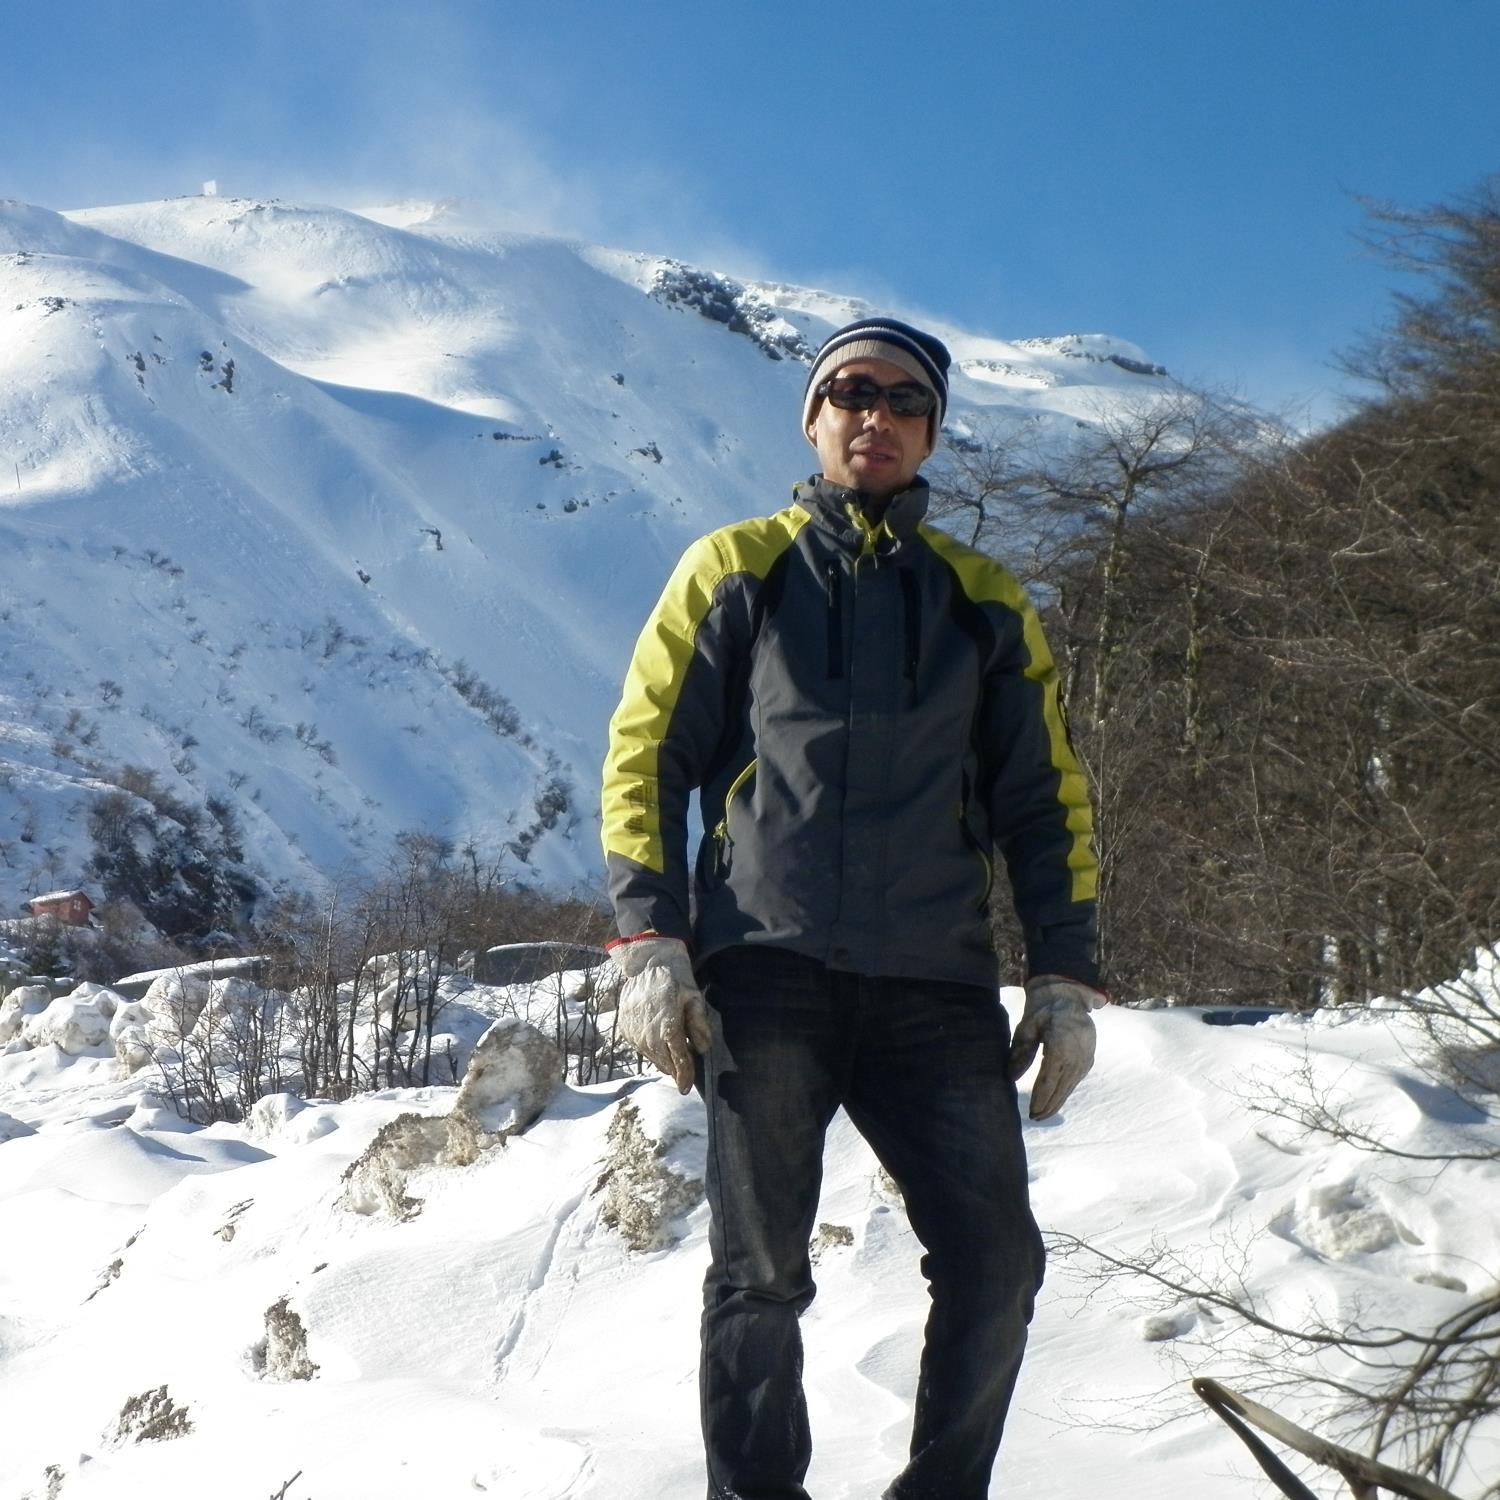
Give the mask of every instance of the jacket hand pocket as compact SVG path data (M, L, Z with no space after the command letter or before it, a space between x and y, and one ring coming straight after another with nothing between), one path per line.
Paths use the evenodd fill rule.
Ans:
M726 793L722 814L713 829L706 835L700 848L697 873L699 885L704 890L716 889L728 877L732 860L733 840L729 831L730 815L737 797L755 773L757 760L753 757L733 780Z
M980 869L980 893L975 904L976 910L983 912L987 907L993 885L994 869L992 856L970 825L968 814L970 786L967 774L965 774L958 809L958 818L961 835L966 846L972 852Z

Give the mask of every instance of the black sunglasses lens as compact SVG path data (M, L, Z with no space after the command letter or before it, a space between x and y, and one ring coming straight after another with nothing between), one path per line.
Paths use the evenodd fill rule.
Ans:
M892 415L913 417L928 415L932 410L934 398L932 392L921 384L911 383L888 387L885 392Z
M867 379L834 379L824 383L818 390L836 407L845 410L866 411L875 406L882 395L886 397L890 411L896 416L926 416L932 411L935 398L929 389L915 382L899 383L885 388Z
M822 392L835 407L845 410L868 410L875 405L882 389L872 381L857 379L836 379L825 382Z

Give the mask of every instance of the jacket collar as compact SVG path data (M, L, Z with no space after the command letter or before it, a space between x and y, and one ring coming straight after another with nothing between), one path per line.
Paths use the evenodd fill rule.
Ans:
M888 539L881 552L914 536L928 509L929 489L928 482L919 475L909 487L891 496L880 523L871 523L867 518L865 508L869 498L864 492L835 484L819 473L793 486L794 502L808 512L814 524L847 546L861 551L875 539Z

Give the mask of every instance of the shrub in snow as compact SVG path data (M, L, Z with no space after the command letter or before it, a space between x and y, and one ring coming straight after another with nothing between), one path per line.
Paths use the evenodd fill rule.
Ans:
M1169 1310L1144 1317L1139 1324L1140 1336L1144 1342L1165 1342L1177 1339L1191 1332L1198 1325L1199 1311L1196 1303L1189 1302L1175 1307Z
M694 1175L690 1161L702 1153L678 1149L702 1132L681 1115L668 1115L658 1120L645 1120L637 1104L627 1100L620 1105L606 1135L607 1155L595 1189L605 1191L601 1218L606 1225L618 1231L630 1249L642 1252L663 1249L675 1242L675 1223L703 1201L704 1187L701 1175Z
M264 1378L277 1381L312 1380L319 1368L308 1356L306 1329L299 1315L289 1307L288 1297L284 1296L265 1311L265 1338L253 1348L252 1357L255 1368Z
M177 1109L197 1123L240 1119L263 1094L280 1092L293 1041L287 1037L287 997L240 977L217 978L176 972L154 981L142 1002L151 1014L146 1038L126 1037L116 1050L123 1060L137 1061L142 1048L160 1068L163 1087Z
M222 1066L250 1061L245 1055L253 1042L268 1037L274 1027L281 997L243 978L215 979L209 983L208 994L187 1037L197 1061Z
M1383 1206L1371 1199L1356 1180L1322 1172L1299 1187L1296 1204L1296 1226L1305 1243L1328 1259L1338 1261L1383 1250L1401 1238L1398 1226Z
M115 1007L107 1001L108 1014L97 996L80 998L77 994L55 1000L42 1012L28 1017L22 1025L21 1039L33 1048L54 1044L65 1054L76 1056L108 1043L110 1035L110 1015Z
M149 1131L160 1133L185 1133L196 1129L193 1123L185 1118L158 1095L152 1092L145 1092L125 1123L128 1128L138 1133Z
M252 1139L266 1139L282 1134L289 1122L306 1108L304 1101L289 1092L262 1096L249 1111L247 1118L248 1132Z
M0 1003L0 1045L20 1038L23 1026L27 1019L45 1011L51 1003L52 997L46 986L38 985L17 986Z
M378 993L375 1006L377 1020L391 1033L409 1032L416 1024L418 1016L418 998L413 992L409 979L384 985Z
M193 1428L187 1409L176 1405L164 1385L127 1399L114 1423L105 1435L105 1441L115 1447L129 1442L162 1441L187 1435Z
M849 1248L855 1243L853 1229L848 1226L825 1221L820 1223L810 1245L810 1258L815 1263L820 1262L824 1254L832 1249Z
M409 1173L435 1164L445 1148L448 1134L448 1119L408 1113L396 1117L380 1129L362 1154L347 1166L342 1178L345 1188L340 1201L345 1208L362 1215L383 1214L399 1220L408 1220L420 1213L422 1203L405 1192Z

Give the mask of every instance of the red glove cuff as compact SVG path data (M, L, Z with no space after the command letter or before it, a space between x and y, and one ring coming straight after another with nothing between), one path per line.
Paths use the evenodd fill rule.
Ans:
M627 944L659 936L653 929L638 934L617 936L604 944L605 952L611 952L616 948Z
M604 945L605 951L609 953L619 947L641 941L662 939L666 936L655 930L647 930L639 933L628 935L623 935L607 941ZM691 953L691 945L680 939L669 939L673 941L683 941L683 945Z

